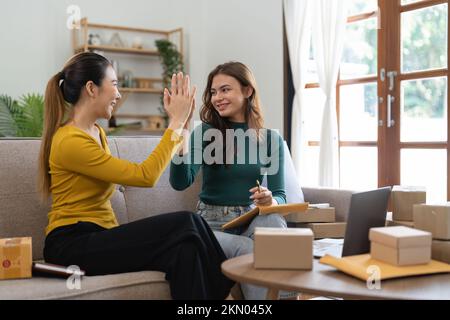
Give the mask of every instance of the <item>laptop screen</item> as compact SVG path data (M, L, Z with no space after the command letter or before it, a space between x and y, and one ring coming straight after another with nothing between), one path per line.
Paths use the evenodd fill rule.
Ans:
M391 187L384 187L378 189L369 191L356 193L352 194L350 207L348 216L343 248L342 252L342 256L346 256L370 253L369 229L375 227L384 227L385 225L387 208Z

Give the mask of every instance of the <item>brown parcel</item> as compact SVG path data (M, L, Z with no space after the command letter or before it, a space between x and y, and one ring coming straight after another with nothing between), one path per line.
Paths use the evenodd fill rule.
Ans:
M29 278L31 277L32 260L32 239L28 236L23 238L12 238L0 239L0 279L6 279Z
M393 265L402 266L412 265L425 264L429 263L431 259L431 247L423 246L425 247L398 248L389 247L379 243L375 242L371 242L371 249L370 254L372 258L378 260L389 263Z
M423 204L421 205L414 205L413 214L414 212L414 223L416 228L419 229L431 232L434 239L446 240L450 240L450 204L438 205L429 205Z
M432 259L450 264L450 241L446 241L434 240L432 242Z
M346 222L332 222L330 223L296 223L295 226L302 228L309 228L313 231L315 239L324 238L344 238L346 229Z
M386 216L386 222L385 226L389 227L392 226L404 226L414 228L414 222L412 221L406 221L396 220L392 220L392 212L388 212Z
M407 227L414 228L414 222L410 221L406 221L390 220L386 220L386 225L387 227L398 226L403 226Z
M312 269L312 265L313 257L312 253L313 233L310 229L304 228L290 228L286 229L280 228L264 228L256 227L254 237L254 267L265 269L301 269L308 270Z
M371 228L369 234L369 238L371 242L371 254L372 258L396 265L404 265L428 263L431 258L431 233L424 231L397 225L396 227L391 227Z
M287 222L298 223L326 222L335 222L335 208L331 207L329 208L308 208L307 211L301 212L291 213L285 217Z
M413 205L416 204L426 203L426 192L424 188L418 187L412 187L394 186L391 193L391 200L393 211L393 221L413 221Z

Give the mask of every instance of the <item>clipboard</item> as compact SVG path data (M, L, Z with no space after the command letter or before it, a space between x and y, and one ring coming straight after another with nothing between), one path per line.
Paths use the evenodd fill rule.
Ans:
M222 226L222 230L226 230L248 224L258 215L266 215L270 214L275 213L279 214L283 216L287 215L291 213L299 212L303 212L307 210L309 206L309 203L294 203L292 204L287 204L264 206L258 206L238 217L228 222Z

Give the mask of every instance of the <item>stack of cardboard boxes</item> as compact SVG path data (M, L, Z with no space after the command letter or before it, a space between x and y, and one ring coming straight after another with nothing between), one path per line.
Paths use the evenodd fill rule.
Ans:
M413 205L418 204L426 203L426 192L424 188L418 187L394 186L391 193L392 217L388 214L386 221L386 226L399 226L414 227L413 216Z
M431 233L424 231L402 226L371 228L369 234L369 238L371 242L371 246L370 253L372 258L378 260L394 265L399 266L426 264L431 261L431 246L432 238Z
M288 227L301 228L308 228L313 231L315 239L324 238L345 238L346 222L335 222L335 208L329 206L329 204L318 204L316 205L311 205L306 212L292 213L286 216L286 220L288 224Z
M430 232L433 238L432 245L432 259L448 263L450 263L450 203L439 205L428 205L426 204L414 205L413 212L415 228Z

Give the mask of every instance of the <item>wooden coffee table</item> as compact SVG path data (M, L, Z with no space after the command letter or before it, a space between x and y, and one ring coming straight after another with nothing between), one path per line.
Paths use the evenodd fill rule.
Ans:
M222 272L231 279L240 283L246 283L268 287L267 299L278 299L279 290L294 291L308 294L349 299L429 299L433 300L440 299L450 300L450 273L402 278L381 281L381 289L369 289L365 282L345 274L329 266L321 264L314 258L313 269L308 271L294 270L276 270L254 269L253 264L253 253L226 260L222 265Z

